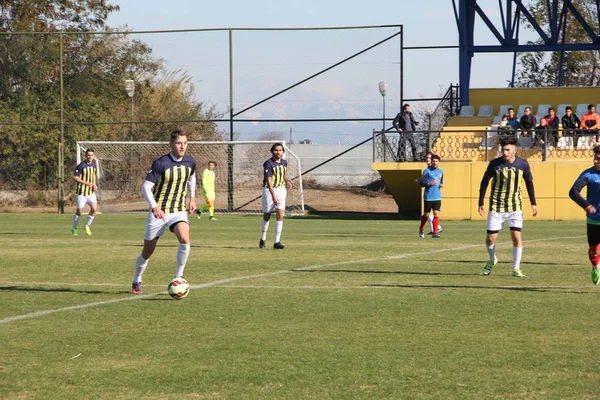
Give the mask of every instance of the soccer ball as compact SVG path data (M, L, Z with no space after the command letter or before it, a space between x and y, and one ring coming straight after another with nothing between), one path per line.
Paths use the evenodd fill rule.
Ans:
M190 286L188 282L183 278L174 278L168 285L168 292L171 297L177 300L183 299L189 294Z

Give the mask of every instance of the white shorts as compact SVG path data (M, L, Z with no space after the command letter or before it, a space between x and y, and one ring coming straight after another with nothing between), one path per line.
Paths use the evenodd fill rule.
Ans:
M148 214L147 224L144 236L144 240L153 240L163 235L164 231L167 226L171 229L171 227L175 228L174 227L176 223L184 222L189 224L187 215L186 211L177 212L175 213L165 214L165 219L158 219L154 217L154 216L151 210Z
M276 196L277 196L279 203L276 207L274 203L270 192L268 188L263 188L262 191L261 201L263 213L271 213L276 209L285 210L285 206L286 200L287 190L285 186L280 186L273 188Z
M521 230L523 226L523 211L506 212L502 212L490 211L488 215L487 224L487 231L499 231L502 229L504 221L508 221L509 228L518 228L514 230Z
M76 200L76 206L79 210L80 209L84 208L87 203L92 204L97 203L97 198L95 192L94 194L88 195L87 196L83 195L77 195Z

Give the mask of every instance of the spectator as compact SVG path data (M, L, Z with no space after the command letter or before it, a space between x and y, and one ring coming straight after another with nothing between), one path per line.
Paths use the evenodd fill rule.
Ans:
M507 121L507 125L511 127L513 131L516 131L519 127L520 120L519 119L515 114L515 112L513 108L512 107L508 109Z
M534 134L535 129L537 125L537 122L535 116L531 114L531 107L526 107L524 111L524 115L520 119L519 125L518 127L521 131L521 136L527 138L531 138ZM533 138L530 146L534 145Z
M498 133L499 135L503 135L514 134L514 130L512 128L509 124L507 115L503 115L499 126L498 127Z
M567 135L568 136L573 138L573 146L577 146L579 135L577 133L581 126L581 122L577 115L572 112L572 106L567 106L565 110L565 114L562 118L563 136Z
M584 130L583 129L583 133L588 134L592 134L597 135L600 128L600 117L596 112L595 106L592 104L588 104L588 113L584 114L581 119L581 126Z
M558 142L558 137L559 121L554 108L550 107L548 110L548 115L542 118L539 125L536 130L536 142L540 144L545 148L546 143L544 137L546 137L548 141L548 145L551 147L556 146Z
M402 138L399 142L398 151L398 158L402 161L408 161L408 150L407 146L410 146L412 151L412 157L416 159L417 148L413 133L420 122L416 122L408 104L404 104L401 112L397 114L393 121L393 125L396 129Z

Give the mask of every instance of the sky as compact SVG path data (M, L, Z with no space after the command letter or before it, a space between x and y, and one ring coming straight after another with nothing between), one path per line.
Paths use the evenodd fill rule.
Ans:
M270 0L237 0L209 2L194 0L109 0L121 10L110 15L107 24L113 28L124 27L136 31L224 28L281 28L404 25L403 46L458 45L458 34L451 0L410 1L406 0L314 0L292 1ZM396 32L397 28L380 31L284 33L234 32L234 110L240 110ZM300 118L312 113L317 119L329 114L334 118L379 116L382 112L382 98L378 89L378 81L388 81L389 89L384 100L387 117L393 117L400 107L399 69L397 42L390 41L370 54L338 69L326 79L311 81L268 103L242 114L238 118ZM228 40L226 31L172 35L148 34L136 36L154 48L154 54L166 60L169 70L182 70L192 76L198 99L214 105L220 112L227 112L229 103ZM404 99L438 97L452 83L458 83L458 49L438 50L404 50ZM512 70L512 54L478 54L473 58L471 87L506 87ZM476 44L495 44L495 40L480 21L476 24ZM479 0L491 20L498 22L498 2L494 0ZM275 129L264 124L260 129ZM252 129L251 124L240 129Z

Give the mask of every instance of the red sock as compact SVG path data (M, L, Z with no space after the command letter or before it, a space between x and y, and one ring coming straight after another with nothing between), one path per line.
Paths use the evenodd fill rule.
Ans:
M439 221L440 223L439 217L434 216L433 221L433 233L436 234L438 233L439 227Z
M423 231L426 223L427 223L428 219L428 217L424 215L422 215L420 219L421 224L420 226L420 230Z
M590 246L588 252L588 254L590 261L594 267L598 265L600 262L600 245L598 245L595 247Z

